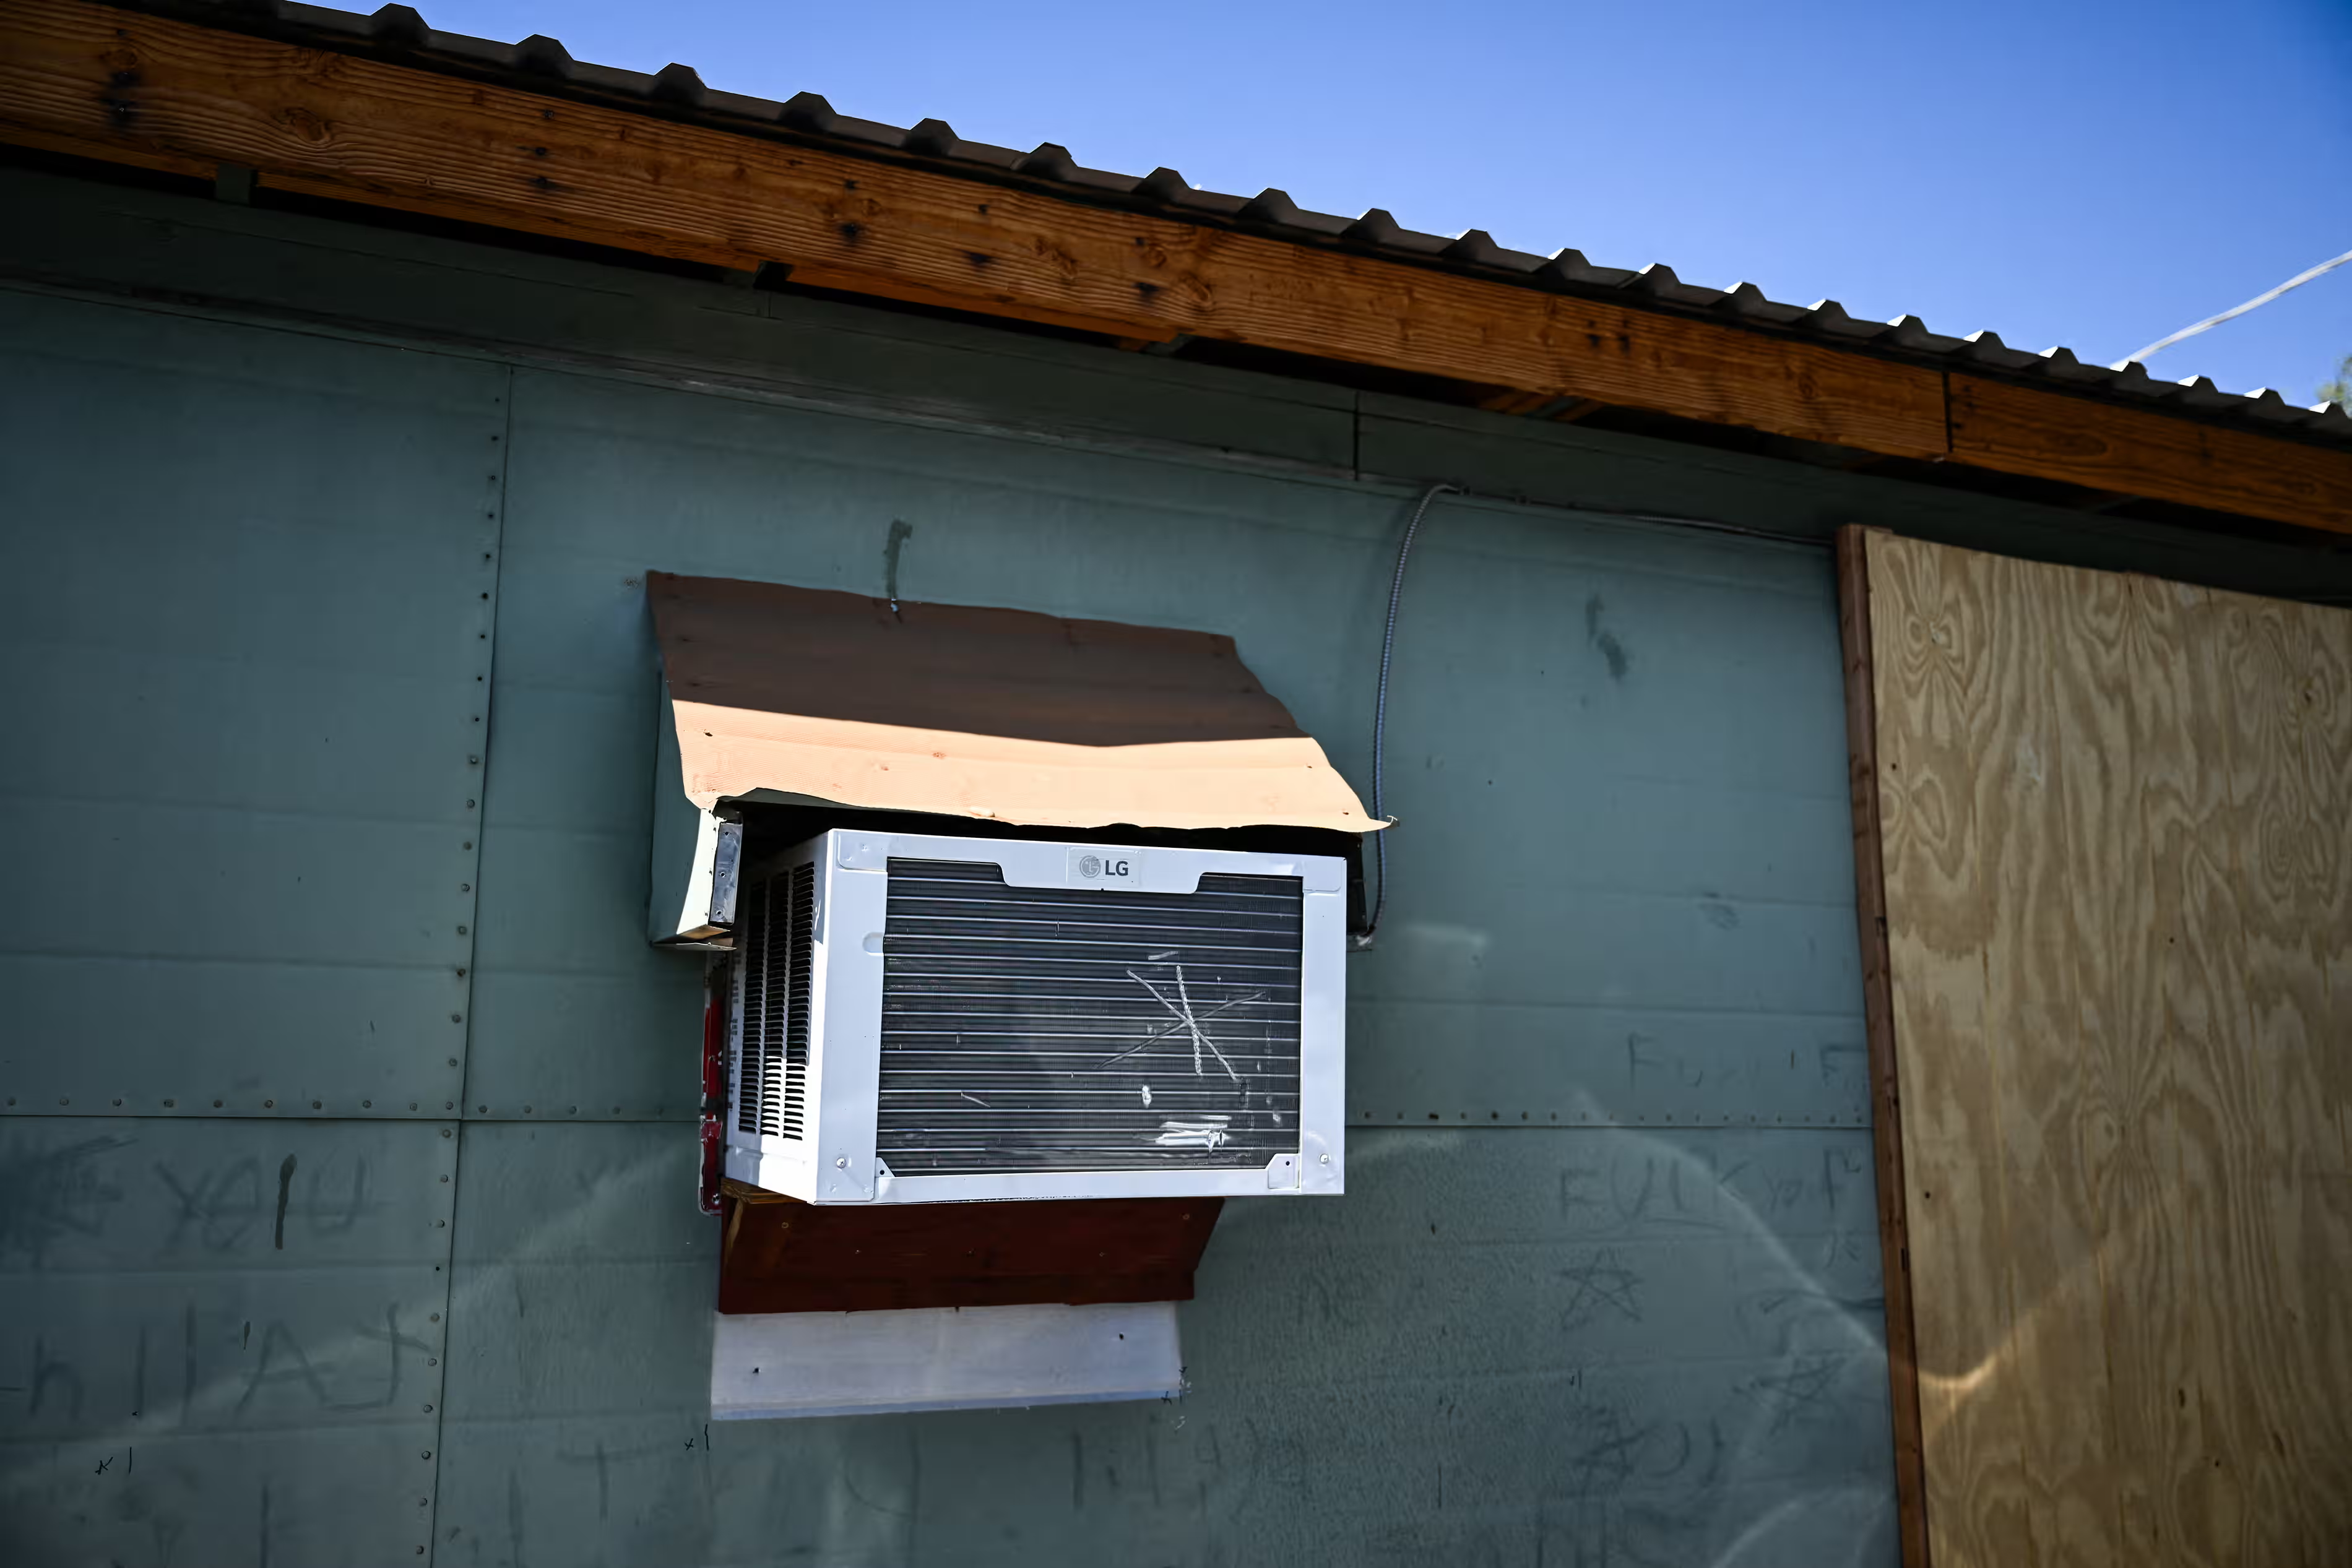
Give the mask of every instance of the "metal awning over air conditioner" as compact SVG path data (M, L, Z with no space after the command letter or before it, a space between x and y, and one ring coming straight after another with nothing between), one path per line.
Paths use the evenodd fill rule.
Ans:
M657 943L709 939L725 926L734 866L722 801L817 804L1078 830L1127 826L1175 830L1284 826L1360 834L1378 826L1314 740L1243 664L1229 636L1066 618L1006 609L891 601L837 591L652 572L646 581L664 675L649 935Z

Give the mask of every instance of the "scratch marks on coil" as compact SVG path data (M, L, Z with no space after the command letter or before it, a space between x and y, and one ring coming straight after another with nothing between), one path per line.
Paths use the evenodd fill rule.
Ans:
M1213 1150L1228 1140L1230 1117L1223 1114L1206 1114L1195 1118L1164 1121L1161 1124L1162 1130L1153 1143L1168 1147L1190 1147Z
M1196 1076L1204 1075L1203 1050L1213 1056L1234 1083L1242 1083L1241 1077L1215 1043L1200 1026L1202 1018L1221 1012L1246 998L1235 998L1221 1003L1204 1014L1197 1014L1191 1000L1181 964L1174 965L1176 998L1172 999L1151 981L1132 969L1124 971L1174 1016L1177 1021L1139 1045L1102 1064L1107 1066L1181 1029L1189 1033L1193 1046L1193 1066Z

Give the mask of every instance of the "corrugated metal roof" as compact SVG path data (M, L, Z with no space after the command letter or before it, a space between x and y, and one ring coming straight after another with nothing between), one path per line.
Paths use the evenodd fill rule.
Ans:
M2352 416L2335 405L2296 406L2271 389L2242 395L2221 391L2209 377L2159 382L2136 361L2118 372L2061 346L2038 352L2011 348L1990 329L1958 337L1935 332L1914 314L1884 323L1853 319L1833 299L1805 306L1773 301L1748 282L1725 289L1685 283L1664 263L1633 269L1593 265L1573 248L1549 256L1507 249L1476 228L1454 237L1406 230L1381 208L1353 218L1303 210L1278 188L1247 197L1197 189L1169 167L1139 177L1080 167L1064 147L1048 142L1026 152L965 140L936 118L905 129L840 114L813 91L780 101L712 89L691 67L673 63L652 75L577 61L560 40L539 34L511 45L431 29L414 7L388 4L370 16L284 0L116 0L130 8L510 82L532 89L630 101L650 110L733 130L829 144L842 151L908 155L962 173L1039 186L1067 198L1139 210L1540 287L1719 319L1940 368L2053 384L2111 400L2352 444Z

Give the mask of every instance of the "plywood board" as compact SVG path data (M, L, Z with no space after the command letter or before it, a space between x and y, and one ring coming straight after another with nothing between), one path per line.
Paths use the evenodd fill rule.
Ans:
M1860 650L1873 768L1856 820L1879 826L1891 1004L1871 1025L1903 1092L1878 1135L1900 1169L1924 1458L1914 1563L2303 1562L2323 1561L2348 1537L2352 1434L2342 1413L2352 1379L2341 1281L2352 1263L2341 1090L2347 1039L2337 986L2352 929L2343 917L2345 764L2352 712L2342 655L2352 614L2007 559L1874 534L1847 541L1848 600L1864 576Z

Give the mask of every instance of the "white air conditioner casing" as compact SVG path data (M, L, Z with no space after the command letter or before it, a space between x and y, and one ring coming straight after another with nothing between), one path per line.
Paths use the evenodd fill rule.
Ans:
M814 1204L1340 1193L1343 1186L1345 862L1336 857L834 831L744 870L738 894L730 1006L726 1173L736 1180Z

